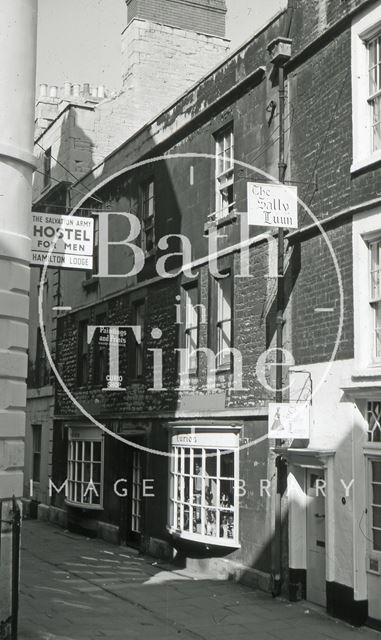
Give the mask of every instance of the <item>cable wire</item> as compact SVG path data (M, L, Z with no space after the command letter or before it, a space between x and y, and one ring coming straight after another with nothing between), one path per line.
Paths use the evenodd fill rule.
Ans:
M60 166L72 177L76 180L77 183L78 179L66 166L65 166L55 157L51 154L51 158ZM44 153L46 153L46 149L38 142L36 142L37 146L39 146ZM105 204L101 200L93 196L89 197L95 200L101 204ZM85 194L82 190L82 195L86 195ZM77 191L78 190L80 188L76 187Z

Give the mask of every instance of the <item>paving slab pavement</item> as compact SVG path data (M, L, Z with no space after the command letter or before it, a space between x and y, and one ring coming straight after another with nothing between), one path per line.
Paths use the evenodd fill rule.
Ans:
M331 618L307 603L290 603L234 583L203 578L140 555L135 550L111 545L97 539L88 539L40 521L25 521L23 525L19 630L19 640L94 640L103 638L120 640L239 640L381 640L381 634L365 628L357 629Z

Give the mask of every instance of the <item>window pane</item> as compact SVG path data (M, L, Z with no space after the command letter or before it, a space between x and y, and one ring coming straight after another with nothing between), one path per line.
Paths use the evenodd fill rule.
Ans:
M217 476L217 457L216 450L206 450L205 452L206 458L205 462L206 466L206 475L212 477L216 478Z
M221 451L220 463L221 469L221 478L227 478L234 479L234 452L225 451Z
M220 506L227 508L234 508L234 480L221 480L220 485Z
M205 535L216 537L217 533L216 526L216 511L211 509L206 509L205 518Z
M185 505L184 508L184 531L189 531L190 529L190 509L188 505Z
M379 551L381 551L381 531L374 530L373 533L373 544L374 550Z
M229 363L231 355L229 351L231 347L231 322L227 321L220 325L218 329L218 342L217 346L219 357L219 364L224 363Z
M375 461L373 462L372 463L372 477L374 482L381 482L381 462Z
M190 478L188 477L184 477L182 481L183 482L184 496L184 500L185 502L189 502L190 498Z
M91 465L90 463L86 463L83 465L84 471L84 478L83 478L85 482L89 483L92 478L91 477Z
M217 507L217 480L214 480L206 478L205 483L203 501L204 505L210 506Z
M226 538L230 539L234 538L234 517L233 513L226 511L221 511L220 516L220 538Z
M100 483L101 479L101 465L99 464L94 464L93 467L93 474L92 472L93 477L93 479L92 477L94 483Z
M381 124L380 126L381 118L381 96L377 96L372 102L373 106L372 110L373 112L373 149L376 150L380 148L381 144Z
M93 460L96 461L101 461L101 442L94 442L93 445Z
M379 485L373 484L373 504L377 505L381 505L381 485Z
M183 472L188 475L190 474L190 458L191 452L189 448L187 448L183 450L184 452L184 470Z
M198 302L198 287L192 287L186 290L186 328L193 327L197 326L198 320L197 308L196 306Z
M373 507L373 526L381 529L381 507Z
M218 320L220 321L227 320L231 318L231 306L232 288L231 290L232 283L230 274L226 277L218 280Z
M193 455L193 474L195 475L199 475L201 476L203 472L202 467L202 450L200 449L195 449Z

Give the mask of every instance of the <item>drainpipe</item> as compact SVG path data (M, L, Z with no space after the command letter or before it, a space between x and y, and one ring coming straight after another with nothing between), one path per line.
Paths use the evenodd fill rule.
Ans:
M285 106L285 77L284 66L291 56L291 40L284 37L279 37L269 44L268 48L273 66L273 74L278 74L278 101L279 123L279 147L278 176L280 184L284 184L287 166L285 160L285 132L284 128ZM275 399L276 403L283 403L283 332L284 318L284 228L278 228L277 275L277 305L276 328L276 390ZM277 491L274 500L274 538L272 548L272 592L274 597L280 595L282 583L282 526L281 497L283 492L284 478L284 463L281 457L277 455L275 462Z

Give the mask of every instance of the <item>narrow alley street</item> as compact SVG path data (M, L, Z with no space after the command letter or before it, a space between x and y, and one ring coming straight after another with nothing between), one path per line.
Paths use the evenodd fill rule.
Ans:
M261 640L347 640L351 639L377 640L381 635L368 629L355 629L329 617L305 603L291 604L285 601L272 599L269 595L229 582L203 579L140 555L127 547L117 547L99 540L87 539L39 521L24 521L23 526L20 617L19 622L19 640L93 640L97 638L109 638L113 640L171 640L175 638L194 640L248 639Z

